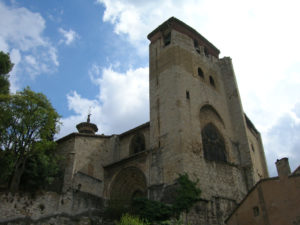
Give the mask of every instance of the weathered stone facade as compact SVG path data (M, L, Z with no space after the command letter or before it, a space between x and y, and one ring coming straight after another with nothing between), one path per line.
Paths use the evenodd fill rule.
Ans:
M178 175L186 172L192 180L199 179L199 186L202 191L201 200L194 208L189 215L189 221L193 224L223 224L225 219L259 179L268 177L267 167L260 135L243 111L231 59L227 57L219 59L219 50L193 29L177 19L172 17L147 36L150 41L149 52L150 118L149 122L119 135L96 135L92 132L98 128L93 126L84 127L89 121L80 127L85 133L73 133L57 141L60 152L65 156L65 171L62 192L66 192L72 190L84 192L94 195L104 200L127 201L136 196L144 195L156 200L164 200L168 194L169 186L173 185Z

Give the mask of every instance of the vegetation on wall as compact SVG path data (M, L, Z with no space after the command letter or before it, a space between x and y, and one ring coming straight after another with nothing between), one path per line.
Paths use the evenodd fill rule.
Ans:
M172 209L177 219L180 215L183 212L188 213L189 211L198 200L199 202L199 196L200 198L201 191L197 186L198 180L194 182L190 180L188 174L184 174L179 176L178 180L177 181L179 185L176 192L176 196L174 204L172 205Z
M121 201L119 205L118 202L111 203L106 210L106 215L112 219L122 220L122 215L128 215L125 213L128 213L149 222L149 224L159 224L163 225L172 224L183 224L179 217L183 213L188 213L189 211L200 198L201 190L197 186L198 181L190 181L188 174L180 174L175 184L175 193L174 198L171 204L167 204L159 201L155 201L144 198L136 198L132 200L131 205L125 206Z
M136 216L132 216L132 215L125 213L127 214L125 214L121 217L120 222L117 222L116 225L149 225L149 223L144 220L143 220Z
M199 199L201 191L197 186L198 180L194 182L190 180L188 174L180 174L176 182L175 198L172 204L166 204L162 202L155 201L149 200L145 198L134 199L132 205L133 213L151 222L159 222L168 220L171 218L175 218L178 220L180 216L183 212L188 213L193 206Z
M146 198L138 198L133 200L132 207L131 209L133 214L145 219L151 222L151 223L161 221L169 220L173 214L172 207L171 205L168 205L164 203L157 201L150 200Z

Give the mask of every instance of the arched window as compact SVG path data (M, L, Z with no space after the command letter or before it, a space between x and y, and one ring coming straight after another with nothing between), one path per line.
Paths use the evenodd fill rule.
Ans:
M198 69L198 75L202 78L204 78L204 74L201 68L199 66Z
M223 137L216 127L211 123L209 123L203 128L201 133L202 137L203 146L204 154L205 159L209 160L226 162L226 153L225 142Z
M215 87L215 82L212 76L209 77L210 84L214 87Z
M135 154L144 150L145 150L145 139L143 134L141 133L137 133L139 134L134 135L131 140L130 148L130 152L131 154Z

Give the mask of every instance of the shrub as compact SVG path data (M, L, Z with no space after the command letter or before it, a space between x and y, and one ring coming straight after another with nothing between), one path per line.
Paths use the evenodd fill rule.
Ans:
M142 218L144 218L151 222L168 220L172 215L172 209L170 206L158 201L153 201L146 198L137 198L133 200L132 207L132 213L138 215Z
M179 185L176 191L177 195L176 196L175 201L172 206L172 207L177 219L178 219L181 213L184 212L188 213L189 211L192 207L199 199L201 192L201 190L197 187L198 179L195 183L189 179L188 174L184 173L186 174L181 174L177 180L179 184Z
M130 215L126 213L127 214L123 214L123 216L121 218L120 222L117 222L116 225L149 225L149 223L144 220L140 219L139 217Z
M173 220L171 224L175 221L177 221L180 225L180 219L179 221L180 214L184 212L188 213L190 209L199 199L201 191L197 186L198 181L194 182L190 180L188 174L180 174L178 180L177 178L176 194L175 198L172 204L167 204L157 201L150 200L146 198L137 198L133 200L131 209L133 214L140 216L142 218L146 219L152 223L153 222L164 224L168 224L168 220L175 217L178 220Z

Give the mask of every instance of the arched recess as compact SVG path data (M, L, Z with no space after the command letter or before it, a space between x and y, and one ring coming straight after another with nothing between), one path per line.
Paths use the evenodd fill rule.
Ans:
M207 123L203 128L201 132L204 155L205 159L215 161L220 161L225 162L227 161L226 152L226 147L224 139L222 135L218 129L211 123Z
M208 104L205 104L205 105L201 107L200 112L200 118L201 124L203 124L207 123L211 121L213 121L218 124L220 124L225 130L225 125L221 117L217 111L214 107Z
M143 134L142 133L138 133L131 138L130 147L130 155L135 154L139 152L144 151L146 147L145 144L145 138Z
M147 195L147 185L146 178L143 172L139 169L135 167L127 167L118 173L115 177L110 186L110 200L114 202L120 202L123 204L129 203L133 198L138 197L146 197Z
M226 141L223 134L225 134L226 130L224 122L221 116L213 106L207 104L202 106L200 110L200 116L201 132L203 151L205 159L213 161L226 162L228 161L228 157Z

